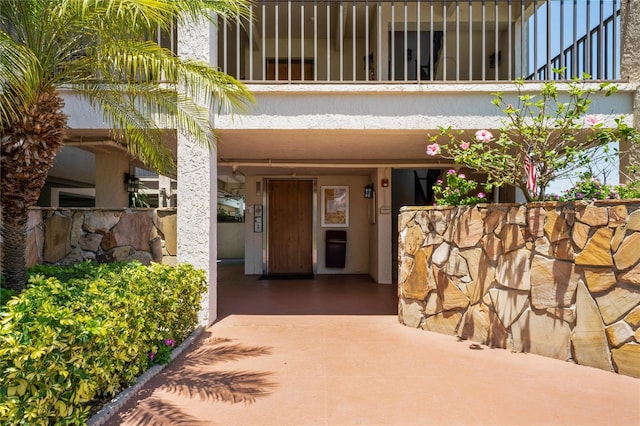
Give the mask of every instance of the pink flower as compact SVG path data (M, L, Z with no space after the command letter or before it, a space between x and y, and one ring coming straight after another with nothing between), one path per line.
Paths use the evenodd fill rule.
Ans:
M166 346L168 346L172 347L176 344L175 343L173 339L166 339L164 342Z
M148 352L148 356L151 361L153 361L155 357L156 353L154 352Z
M466 178L466 175L461 173L460 175L459 173L459 178L464 179Z
M462 142L460 145L460 149L465 150L466 150L470 147L470 143L468 142Z
M586 125L591 126L595 126L601 123L602 123L603 119L601 115L597 114L593 115L587 115L584 117L584 121Z
M449 169L451 170L448 170L447 174L452 175L452 174L456 174L456 171L453 169Z
M434 156L440 153L440 147L437 143L433 143L435 144L428 145L426 151L427 155L432 156Z
M493 139L493 135L487 130L482 129L484 130L480 130L475 133L475 137L478 142L488 142L492 140Z
M482 198L482 199L486 198L486 194L484 192L480 192L477 194L478 198Z
M507 109L511 110L512 108L513 110L513 106L510 102L510 104L508 104Z

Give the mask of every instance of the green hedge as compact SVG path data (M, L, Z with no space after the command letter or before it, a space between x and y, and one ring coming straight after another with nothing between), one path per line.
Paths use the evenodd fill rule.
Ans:
M149 356L168 338L180 343L195 329L202 295L207 289L205 273L188 265L168 266L160 264L145 266L138 263L97 264L83 263L68 267L39 266L31 270L28 288L18 296L7 302L0 313L0 424L84 424L89 416L92 401L110 397L131 384L153 363Z

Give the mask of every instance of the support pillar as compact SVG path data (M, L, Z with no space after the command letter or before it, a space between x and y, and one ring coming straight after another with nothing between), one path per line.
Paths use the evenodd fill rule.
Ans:
M621 78L635 84L636 90L633 103L633 124L636 129L640 129L640 55L637 54L640 50L640 2L633 0L623 0L621 6ZM633 165L640 166L640 143L621 142L620 147L621 156L620 161L620 182L624 183L630 180L626 173L629 166ZM635 180L640 179L640 175L636 172Z
M125 173L129 173L129 155L123 152L112 152L108 153L99 153L95 154L95 206L103 208L117 208L128 207L129 203L127 188L124 179Z
M202 325L208 325L214 322L217 316L217 242L216 223L217 185L217 160L215 150L210 150L200 145L187 133L178 133L177 137L178 204L177 231L177 262L187 262L207 272L208 290L203 299L199 320ZM179 27L179 39L178 54L184 58L192 58L209 62L214 58L213 52L217 43L215 29L207 22L192 23L188 21Z
M378 284L391 284L393 279L392 274L392 248L393 238L397 239L397 235L392 235L392 222L394 215L391 209L392 202L391 193L392 184L391 179L391 168L379 168L373 173L374 187L376 193L374 209L372 213L375 215L376 219L370 239L371 243L370 262L371 275ZM390 185L386 187L381 186L382 179L388 179Z

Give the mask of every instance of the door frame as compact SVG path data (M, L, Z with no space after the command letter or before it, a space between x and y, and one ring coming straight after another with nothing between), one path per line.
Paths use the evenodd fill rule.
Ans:
M312 271L315 276L317 273L317 248L318 242L317 238L318 232L317 228L318 216L318 205L317 178L313 177L284 177L272 178L262 178L262 186L264 189L262 192L263 216L262 249L262 273L265 275L269 273L268 268L268 257L269 249L268 245L270 228L269 223L269 205L268 205L270 185L269 184L270 181L283 181L296 180L311 181L312 185Z

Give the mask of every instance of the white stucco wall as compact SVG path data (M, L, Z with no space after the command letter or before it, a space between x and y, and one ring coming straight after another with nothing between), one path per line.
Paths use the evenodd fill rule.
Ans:
M199 145L187 133L179 133L177 149L178 161L178 261L190 263L208 273L209 291L204 300L200 318L201 323L210 324L216 319L217 313L216 214L217 192L217 162L215 152ZM209 62L211 56L210 37L213 37L208 23L190 24L179 27L179 55Z
M240 259L244 257L245 249L244 251L245 231L245 223L235 222L218 222L217 227L217 250L219 259Z
M239 116L221 115L217 121L217 129L257 129L304 130L316 129L387 130L417 130L422 131L450 126L460 129L499 128L504 117L503 113L491 103L494 93L500 91L505 93L505 100L516 105L518 93L513 83L478 83L468 84L458 83L395 85L322 85L318 84L292 85L249 85L250 90L256 95L257 102L250 114ZM619 83L618 92L608 97L595 98L589 112L613 117L624 115L629 125L632 125L632 113L635 84ZM540 93L541 83L528 83L525 88L532 93ZM558 83L558 90L563 91L567 86Z

